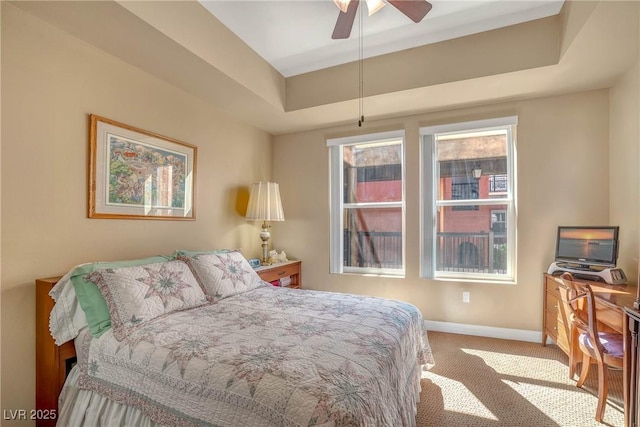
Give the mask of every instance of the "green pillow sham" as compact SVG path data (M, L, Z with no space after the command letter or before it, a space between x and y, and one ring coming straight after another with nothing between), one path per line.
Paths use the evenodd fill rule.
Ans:
M137 266L174 260L175 257L162 255L141 259L107 262L100 262L85 264L75 268L71 275L71 280L79 303L85 314L90 331L92 335L97 338L101 336L104 332L111 328L111 320L108 308L105 300L97 286L92 282L84 280L84 276L97 270L108 268L116 268Z
M214 250L176 250L173 255L176 259L180 256L184 256L189 257L204 254L221 254L233 252L232 250L226 249L218 249Z

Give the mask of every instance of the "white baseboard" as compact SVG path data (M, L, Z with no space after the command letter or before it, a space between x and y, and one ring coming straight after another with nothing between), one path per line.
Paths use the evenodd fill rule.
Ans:
M513 329L474 325L425 320L424 323L427 331L432 331L485 337L505 339L521 341L541 343L542 335L541 331L536 331Z

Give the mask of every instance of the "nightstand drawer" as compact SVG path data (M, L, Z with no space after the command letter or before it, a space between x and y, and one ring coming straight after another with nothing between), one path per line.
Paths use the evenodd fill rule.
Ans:
M269 282L273 282L281 279L285 277L291 277L291 285L288 287L297 288L301 288L301 261L296 261L294 262L289 262L281 264L276 264L269 266L259 267L256 271L262 280Z

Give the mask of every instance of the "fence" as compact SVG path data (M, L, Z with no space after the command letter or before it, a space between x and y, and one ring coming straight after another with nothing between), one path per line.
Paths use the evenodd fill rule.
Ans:
M438 233L436 237L437 262L436 271L499 273L506 273L506 246L507 242L506 233L502 232L474 233ZM379 268L401 268L403 246L401 232L356 232L356 239L351 241L351 230L344 230L344 242L343 265L348 266Z
M438 233L436 237L436 249L438 253L436 267L436 271L471 272L496 273L506 273L507 264L506 253L507 236L504 232L491 232L485 233Z
M352 242L350 230L344 230L344 257L343 262L345 266L352 266L378 268L402 268L402 252L403 248L402 239L402 234L399 232L378 232L360 231L356 232L356 240Z

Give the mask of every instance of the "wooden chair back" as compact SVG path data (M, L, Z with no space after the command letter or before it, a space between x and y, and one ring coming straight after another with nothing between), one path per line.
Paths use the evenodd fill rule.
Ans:
M593 355L597 360L602 361L604 350L599 338L598 327L596 317L595 297L592 289L589 284L575 281L573 277L570 273L564 273L561 277L566 288L565 292L561 292L570 311L571 315L572 326L576 328L580 334L586 334L595 351Z

